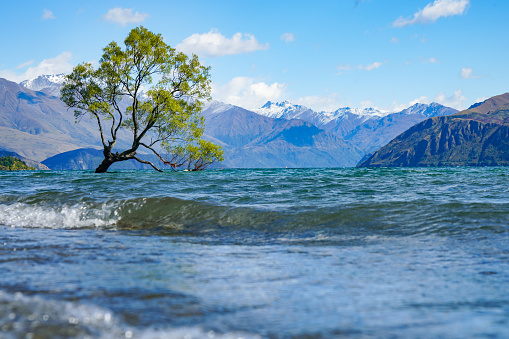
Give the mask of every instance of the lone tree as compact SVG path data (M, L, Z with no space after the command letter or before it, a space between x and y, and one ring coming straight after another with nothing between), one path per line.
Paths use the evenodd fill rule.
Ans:
M156 155L161 162L173 169L186 168L190 170L201 170L212 163L223 160L221 147L202 139L204 128L204 120L201 114L202 101L210 99L210 89L209 68L201 65L196 55L188 56L175 50L166 44L160 34L155 34L141 26L132 30L124 41L125 49L120 47L113 41L104 48L99 68L94 69L90 63L79 63L67 77L61 90L61 99L70 108L74 108L75 118L79 121L83 116L88 115L97 121L103 148L104 159L94 172L103 173L115 162L133 160L152 166L156 171L161 171L154 163L138 157L137 152L140 148ZM120 130L128 130L132 135L132 146L121 152L114 152L113 148L118 139L118 135Z

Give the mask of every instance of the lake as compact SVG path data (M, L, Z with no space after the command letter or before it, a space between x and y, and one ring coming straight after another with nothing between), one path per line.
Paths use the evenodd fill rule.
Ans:
M425 338L509 338L509 167L460 168L382 168L213 170L200 172L113 171L102 175L84 171L33 171L0 173L0 331L2 338Z

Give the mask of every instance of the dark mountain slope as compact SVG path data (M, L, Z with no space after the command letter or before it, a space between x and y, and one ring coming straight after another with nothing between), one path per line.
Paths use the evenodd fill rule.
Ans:
M433 117L450 115L458 112L457 110L435 103L429 105L421 104L416 104L400 112L390 114L377 120L373 119L367 121L349 132L344 138L364 151L370 153L375 151L385 145L395 137L414 125L428 118Z
M362 167L376 167L423 166L482 166L509 165L509 93L488 99L479 105L474 105L469 109L449 116L430 118L412 127L397 137L370 157L358 165Z

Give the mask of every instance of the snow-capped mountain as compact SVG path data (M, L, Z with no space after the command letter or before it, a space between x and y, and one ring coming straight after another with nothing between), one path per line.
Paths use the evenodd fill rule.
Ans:
M287 101L274 103L269 101L262 107L253 111L261 115L274 118L291 119L300 119L309 122L322 129L351 142L365 152L370 152L384 145L393 138L413 125L431 117L455 114L457 110L435 103L429 104L416 104L400 112L387 112L372 108L358 108L344 107L332 112L316 112L306 107L299 105L293 105Z
M218 101L214 100L210 100L203 103L202 112L202 114L206 116L218 113L224 112L235 107L235 106Z
M430 117L449 115L458 112L454 109L435 103L429 104L416 104L399 112L386 112L373 108L358 108L344 107L331 112L317 112L304 106L293 104L287 101L279 102L268 102L260 108L249 111L233 105L212 100L204 103L202 112L206 120L206 133L208 138L225 147L239 147L240 144L261 149L267 145L258 142L251 144L263 136L276 135L274 129L280 128L281 134L275 140L286 140L288 130L292 130L292 138L302 141L306 133L315 136L325 131L324 138L334 144L337 150L342 149L348 145L357 155L358 159L354 159L352 154L347 156L350 165L361 158L365 154L376 150L410 127ZM20 85L27 88L49 94L48 100L58 101L58 105L64 104L58 99L65 75L46 75L24 81ZM274 149L258 158L260 165L269 163L264 161L275 157L266 155L272 152L282 158L286 157L278 150ZM250 149L236 166L243 162L248 163ZM319 147L326 147L323 141ZM347 144L339 147L343 141ZM270 166L277 166L272 161Z
M427 118L436 116L447 115L457 112L457 110L436 103L426 104L418 103L399 112L382 111L375 108L358 108L344 107L332 112L327 112L323 111L317 112L310 109L304 106L291 104L287 101L279 102L273 102L269 101L260 108L251 110L258 114L273 118L294 119L301 119L312 123L319 127L324 127L328 124L335 123L345 120L351 121L356 120L361 124L369 120L379 120L385 117L393 114L420 115Z
M265 116L272 118L278 118L291 119L311 109L304 106L291 104L287 101L279 102L273 102L269 101L260 108L252 110L256 113Z
M349 115L353 115L363 119L363 120L367 120L375 118L375 119L383 117L391 113L385 112L378 110L374 108L362 108L364 109L356 108L344 107L337 110L329 113L325 112L322 113L328 115L332 118L329 120L332 120L345 117Z
M316 112L304 106L291 104L287 101L279 102L273 102L269 101L260 108L252 110L254 112L258 114L272 118L289 120L292 119L299 119L310 122L318 127L322 127L333 118L326 112Z
M65 78L65 74L58 74L54 75L42 75L35 78L30 79L20 82L20 85L26 88L36 91L44 91L51 95L59 97L60 95L60 90L64 82Z
M372 152L385 145L395 137L412 126L431 117L450 115L459 111L436 103L431 104L416 104L402 111L388 114L382 117L369 119L357 125L358 120L354 121L340 121L336 124L332 123L326 126L325 129L331 132L338 134L358 147L368 153Z
M319 127L323 127L327 124L334 120L353 119L360 119L364 121L371 119L378 119L390 114L373 108L364 108L364 109L345 107L332 112L327 112L323 111L319 112L314 111L304 106L291 104L287 101L279 102L273 102L269 101L260 108L253 110L255 113L273 118L294 119L301 119L312 123Z
M458 111L452 108L444 106L440 104L433 102L435 103L427 104L417 103L412 106L397 113L401 114L405 114L409 115L416 114L421 115L427 118L431 117L448 115L456 113Z

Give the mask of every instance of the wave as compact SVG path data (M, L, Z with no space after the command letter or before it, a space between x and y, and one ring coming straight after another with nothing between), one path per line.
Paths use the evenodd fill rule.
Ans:
M37 296L27 296L19 292L12 294L0 290L0 328L2 332L2 338L8 339L23 338L136 338L146 339L167 338L217 338L221 339L246 338L261 338L257 334L239 332L219 333L199 327L157 328L139 328L131 326L122 321L120 317L110 310L94 305L56 300L50 300Z
M17 202L9 205L0 205L0 224L5 226L16 227L53 228L72 228L95 227L114 225L119 219L115 217L115 213L106 203L102 207L91 208L85 204L70 206L65 206L58 207L39 205L31 205Z
M353 203L330 207L293 207L274 209L257 206L233 206L217 205L207 202L184 200L170 197L154 198L138 198L122 200L111 200L103 202L85 201L63 204L31 197L20 201L4 201L0 206L0 225L12 227L61 228L69 229L82 228L98 228L153 232L164 235L187 236L204 236L218 234L234 237L260 236L291 240L307 239L319 241L326 239L350 239L354 237L369 237L373 235L413 235L426 234L453 235L480 232L504 233L508 231L509 219L509 204L447 202L441 203L430 200L403 202L387 202Z

